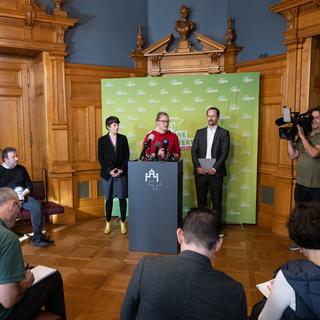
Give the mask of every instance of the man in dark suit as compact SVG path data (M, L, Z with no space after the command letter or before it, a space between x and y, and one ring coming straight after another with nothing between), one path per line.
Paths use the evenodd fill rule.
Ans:
M226 174L225 162L228 156L230 143L230 139L229 132L217 125L219 120L220 112L218 108L214 107L210 107L206 113L208 126L206 128L198 129L193 142L191 151L195 177L195 185L197 197L198 207L207 207L207 194L209 188L212 202L212 208L216 210L222 214L222 191L223 179ZM213 159L215 160L212 167L208 168L201 166L199 159Z
M144 257L138 264L133 273L121 311L121 320L135 319L144 320L172 320L205 320L213 319L238 320L247 319L247 309L245 295L242 285L220 271L214 269L211 264L211 259L221 246L222 240L219 236L221 224L218 212L206 209L191 209L186 218L182 229L178 228L177 237L181 247L181 253L176 256L154 256Z

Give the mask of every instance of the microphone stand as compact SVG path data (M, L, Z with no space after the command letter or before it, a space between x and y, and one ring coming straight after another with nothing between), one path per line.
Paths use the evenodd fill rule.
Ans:
M145 153L148 147L148 143L146 141L143 146L143 148L139 158L139 160L143 160L144 161L146 157L146 154Z

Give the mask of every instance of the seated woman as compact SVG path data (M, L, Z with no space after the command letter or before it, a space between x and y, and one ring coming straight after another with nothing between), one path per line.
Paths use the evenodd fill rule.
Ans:
M320 203L310 203L308 204L299 204L291 213L288 224L289 236L301 249L301 251L307 259L293 260L282 266L275 277L269 297L258 319L260 320L295 319L320 319Z

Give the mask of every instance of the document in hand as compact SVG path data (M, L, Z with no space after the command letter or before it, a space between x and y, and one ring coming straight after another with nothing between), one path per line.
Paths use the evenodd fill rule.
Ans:
M257 289L259 289L259 290L267 299L269 296L271 291L272 285L274 279L270 280L266 282L262 283L256 285Z
M30 270L33 274L35 279L32 285L34 285L43 279L49 276L58 270L52 268L40 265L37 266Z
M198 158L200 159L198 159L201 166L202 167L204 168L207 173L214 165L216 161L216 159Z

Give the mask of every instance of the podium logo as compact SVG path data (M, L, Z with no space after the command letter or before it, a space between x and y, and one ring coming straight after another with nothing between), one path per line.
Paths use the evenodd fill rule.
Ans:
M154 191L158 190L158 189L162 184L159 180L159 173L157 173L152 169L150 169L148 173L147 171L145 174L145 181Z

